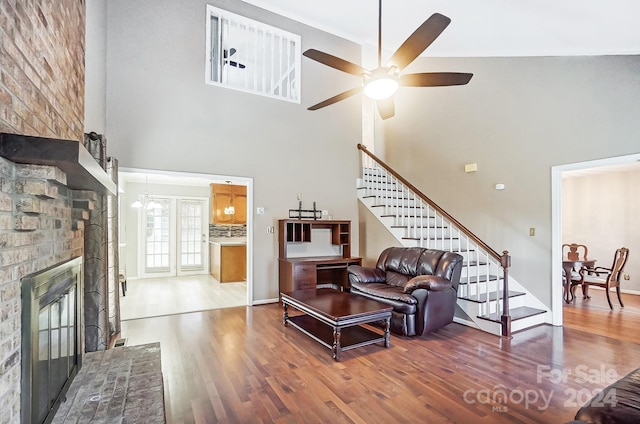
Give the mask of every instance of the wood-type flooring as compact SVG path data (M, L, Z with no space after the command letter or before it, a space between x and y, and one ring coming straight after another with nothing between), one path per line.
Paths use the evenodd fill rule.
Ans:
M223 309L122 322L122 336L127 338L127 345L161 342L167 423L562 423L572 420L578 408L600 389L640 366L640 338L635 330L640 313L639 296L623 295L626 307L609 310L603 292L592 290L592 299L564 306L565 325L561 328L545 325L514 334L511 339L505 339L457 324L451 324L425 337L405 338L392 335L390 349L374 345L343 352L341 362L333 362L330 351L295 329L282 326L282 309L278 304Z

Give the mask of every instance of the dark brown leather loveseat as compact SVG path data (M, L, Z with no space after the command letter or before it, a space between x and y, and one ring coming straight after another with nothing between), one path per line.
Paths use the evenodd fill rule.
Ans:
M391 331L397 334L407 336L424 335L452 322L457 300L457 290L460 279L463 257L457 253L421 248L390 247L384 250L380 255L375 269L352 265L348 267L348 275L352 293L364 296L393 306L391 322Z

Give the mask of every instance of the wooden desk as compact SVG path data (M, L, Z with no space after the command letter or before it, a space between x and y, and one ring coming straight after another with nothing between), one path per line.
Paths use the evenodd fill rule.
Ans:
M286 292L305 289L315 289L318 285L331 284L344 291L348 291L350 287L347 274L347 267L350 265L361 265L361 258L356 257L344 258L340 256L330 256L326 257L301 257L295 258L279 259L279 286L280 292Z
M583 266L592 267L595 265L596 259L580 260L575 260L564 257L563 260L563 269L565 277L565 281L563 289L563 296L566 303L573 301L573 297L570 290L571 282L571 274L573 269L579 270Z

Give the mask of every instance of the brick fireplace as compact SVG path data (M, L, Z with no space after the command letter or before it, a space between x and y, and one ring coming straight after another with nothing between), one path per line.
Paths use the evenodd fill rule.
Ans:
M110 180L102 167L112 169L112 175L117 174L117 161L99 162L105 159L104 142L93 160L89 153L95 145L95 137L85 137L84 113L85 99L85 0L34 0L29 2L16 1L0 2L0 133L16 134L36 137L42 142L68 141L84 148L77 150L73 158L76 165L67 168L67 158L46 161L59 151L52 145L40 144L35 149L37 160L29 161L22 157L0 154L0 423L21 423L21 406L24 395L21 389L22 302L21 295L21 278L75 257L83 257L84 285L82 296L85 304L83 342L87 350L98 350L106 348L110 334L117 329L117 294L105 290L113 279L110 275L117 271L117 261L110 266L105 259L109 251L117 253L117 244L108 249L106 243L106 233L113 229L114 215L109 226L107 189L81 184L98 179ZM97 178L96 168L102 168Z
M2 276L0 299L2 305L0 326L2 365L0 372L5 390L1 400L3 412L9 407L15 422L31 415L30 401L33 392L28 385L30 378L24 376L30 357L23 357L27 341L33 338L31 325L25 325L25 295L21 293L25 278L75 258L81 258L84 277L79 292L78 302L85 305L78 317L77 327L80 332L79 352L107 349L110 337L119 331L117 276L117 257L109 256L108 242L115 234L115 229L108 219L108 198L118 199L116 184L98 162L104 156L104 144L86 137L86 145L96 152L96 160L82 144L74 141L0 133L0 272ZM60 393L52 393L52 407L58 407L55 403ZM43 422L30 419L26 422ZM117 170L117 162L112 160Z

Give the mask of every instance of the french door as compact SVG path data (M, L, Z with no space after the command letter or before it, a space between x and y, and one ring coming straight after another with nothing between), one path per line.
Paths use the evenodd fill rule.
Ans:
M208 199L190 199L154 196L154 200L160 204L161 208L140 209L140 227L139 242L141 257L139 261L141 268L140 275L144 277L162 277L201 274L207 273L208 257L208 246L206 233L208 232Z

